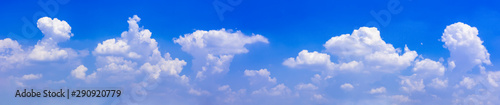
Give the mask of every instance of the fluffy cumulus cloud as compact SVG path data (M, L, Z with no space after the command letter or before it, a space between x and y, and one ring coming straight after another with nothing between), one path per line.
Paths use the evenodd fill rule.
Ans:
M413 100L409 99L409 97L404 95L394 95L389 97L392 98L395 102L393 103L403 103L412 101Z
M489 72L487 75L487 79L490 84L494 87L499 87L500 79L500 71L496 71L494 72Z
M23 80L31 80L38 79L42 78L42 74L27 74L29 75L24 75L20 78Z
M42 39L38 40L35 45L22 45L17 41L10 38L0 39L0 71L6 78L0 78L2 88L27 87L50 87L59 86L66 83L65 76L61 76L60 74L69 73L69 68L73 68L73 66L81 64L81 58L89 54L87 50L75 50L71 48L60 48L59 43L67 41L73 36L70 25L66 21L57 19L58 18L41 17L36 22L36 26L31 28L38 28L41 32L43 36Z
M413 91L421 92L425 92L425 86L423 80L424 79L412 79L412 77L408 77L410 78L402 78L401 82L399 83L403 86L400 88L404 91L409 92L415 92Z
M459 69L462 71L467 70L471 70L475 66L483 64L491 64L490 55L487 50L482 44L483 42L478 36L478 31L476 27L472 27L463 23L460 22L447 26L440 40L445 43L444 46L446 48L450 51L450 59L449 57L450 62L453 62L454 68Z
M5 38L7 39L0 40L0 71L4 71L9 69L14 68L23 64L25 59L25 56L21 54L24 53L24 50L22 49L20 44L16 41L9 38Z
M365 90L365 92L352 92L352 94L376 94L376 97L388 99L396 102L393 103L410 102L421 103L422 100L430 100L442 102L447 99L453 100L468 99L477 99L476 101L486 103L496 99L490 95L499 92L493 87L498 87L499 80L498 72L487 71L486 65L491 65L488 52L482 44L482 40L478 36L478 29L463 23L459 22L450 25L446 27L440 40L445 43L442 45L450 51L450 57L446 60L440 58L439 61L419 56L416 51L412 51L406 45L403 50L396 48L382 40L380 33L376 28L361 27L350 34L344 34L339 36L335 36L330 39L323 45L325 49L321 52L302 50L297 57L292 57L285 60L282 64L290 68L299 69L307 69L322 72L311 77L311 82L316 84L320 90L332 82L340 85L340 89L345 90L350 90L354 88L353 85L342 80L346 80L362 83L357 85L356 90ZM486 90L486 95L487 99L478 99L478 94L468 94L480 90ZM423 99L411 94L424 94L434 97L434 99ZM481 74L470 74L465 71L474 69L474 67L479 68ZM370 87L373 84L378 84L380 83L390 85L377 88ZM441 93L432 93L438 91L442 91L445 93L454 94L452 98ZM392 87L398 85L400 89ZM387 86L391 90L386 90ZM477 89L482 87L486 89ZM417 98L416 100L410 98ZM466 77L462 76L470 75Z
M71 48L60 48L58 44L62 42L68 41L73 35L71 32L71 27L66 21L55 18L43 17L37 20L37 26L44 35L42 39L38 41L36 45L33 46L23 47L15 40L9 38L1 39L0 42L0 71L4 71L8 69L15 69L22 68L28 66L33 66L33 62L43 65L50 62L66 60L72 60L70 65L78 64L78 60L75 57L86 56L86 50L76 51Z
M476 87L476 83L475 80L469 77L464 77L462 81L460 81L460 85L468 89L472 89L475 85Z
M148 59L154 52L158 48L156 40L151 38L152 33L147 29L140 28L138 24L138 23L141 19L136 15L132 16L134 17L130 17L128 21L129 27L128 31L121 32L121 36L122 37L109 39L98 44L98 46L94 49L93 54L98 55L107 55L122 56L127 58L138 59Z
M37 25L37 26L41 31L44 35L43 39L38 42L35 46L33 50L28 56L31 59L39 61L51 61L65 59L72 56L76 56L76 52L71 49L59 48L58 44L59 42L63 42L69 40L73 35L71 32L71 28L69 24L65 21L64 20L62 21L56 18L52 19L48 17L43 17L38 20Z
M42 78L44 76L41 74L26 74L20 77L12 77L11 75L10 79L14 82L16 86L21 87L28 87L32 85L28 85L33 83L31 82L38 80Z
M162 75L174 77L183 82L189 81L185 75L179 75L183 68L187 64L184 60L180 60L177 58L172 58L169 53L164 53L163 57L158 48L158 44L155 39L151 38L152 33L147 29L139 27L138 23L141 19L136 15L128 19L129 26L127 31L122 32L120 37L109 39L97 44L97 45L92 54L96 56L97 64L96 72L97 78L101 78L113 82L117 82L136 79L136 75L145 74L149 76L149 78L158 79ZM83 78L81 71L77 67L74 71L77 77Z
M244 76L248 76L250 80L250 84L265 83L276 83L276 78L274 78L270 77L271 73L266 69L262 69L258 70L245 70L244 72Z
M416 61L413 69L412 69L415 73L420 75L423 76L443 76L445 71L445 67L439 62L434 61L429 59L423 59L425 60Z
M448 80L447 79L443 79L435 78L433 80L432 78L432 82L428 85L430 86L438 89L446 88L448 85Z
M441 102L445 104L456 104L467 103L490 104L498 103L500 91L500 71L489 71L491 63L486 47L482 45L483 41L478 36L478 29L463 23L455 23L446 27L440 41L444 42L444 47L449 50L450 55L448 59L433 60L420 55L406 46L402 48L397 48L383 40L377 28L362 27L350 33L332 37L323 44L324 50L320 51L301 50L296 56L285 58L281 65L291 69L308 69L303 71L279 74L286 71L275 72L267 69L240 69L228 74L238 73L244 78L228 81L219 79L231 79L235 77L225 76L229 71L230 64L237 54L242 54L250 52L245 46L258 43L268 44L268 38L258 34L245 34L240 31L222 29L218 30L199 30L174 38L173 42L181 46L181 50L189 54L193 57L191 64L193 72L184 72L184 67L189 63L177 58L173 58L170 53L160 52L158 42L152 38L152 32L139 25L141 18L135 15L127 19L129 29L121 33L119 37L108 39L95 44L92 53L91 63L75 63L70 61L79 60L79 56L85 56L85 51L77 51L70 48L59 48L59 43L69 41L73 34L70 26L66 21L47 17L40 18L37 22L37 26L45 36L33 46L21 46L17 41L7 38L0 40L0 71L4 72L10 69L26 66L31 63L42 65L48 62L69 62L67 71L56 71L67 73L66 79L48 80L43 79L53 76L42 73L18 73L6 79L0 78L1 84L12 84L22 87L28 87L33 82L46 81L50 85L82 82L86 85L101 84L105 86L115 86L130 87L134 89L124 88L126 92L142 95L150 95L172 100L183 99L188 104L357 104L426 104L430 102ZM278 81L276 75L295 74L311 75L311 78ZM161 82L162 77L168 86L162 85L152 85L151 81ZM476 66L481 72L471 72ZM138 87L147 91L134 91ZM347 94L337 94L339 90ZM190 81L195 78L200 81ZM155 93L148 90L154 89ZM274 64L271 68L277 68ZM348 98L353 100L341 100Z
M250 85L254 85L258 83L263 84L263 83L266 85L261 85L257 87L261 89L254 90L251 94L256 95L267 95L272 96L283 95L287 95L291 94L291 90L285 85L283 83L276 85L276 78L272 77L270 77L271 73L266 69L261 69L259 70L245 70L244 72L244 76L248 77L250 81L249 83ZM315 86L311 84L311 85L304 84L302 84L297 85L297 88L304 89L308 88L312 88L312 89L316 88Z
M307 84L301 83L297 85L296 86L295 88L299 90L314 90L318 89L318 87L310 83Z
M174 43L176 43L182 46L182 50L190 54L194 57L193 62L193 67L192 69L197 71L196 78L200 79L204 79L208 75L225 74L229 69L229 65L233 58L235 54L247 53L249 51L245 47L245 45L259 42L264 43L269 43L267 39L261 35L255 34L248 36L244 34L240 31L235 31L223 29L218 30L212 30L206 31L202 30L198 30L192 33L184 35L174 39Z
M500 91L497 86L497 85L493 82L498 81L493 79L497 74L498 76L498 71L488 71L488 73L486 73L478 75L473 75L467 76L462 78L460 82L456 84L452 91L454 91L452 95L453 97L452 103L455 104L475 104L492 105L499 102L500 98L498 95Z
M330 55L323 53L319 53L315 51L314 52L310 52L307 50L302 50L296 58L289 58L283 62L283 65L293 68L307 68L307 66L323 67L321 68L324 69L333 69L334 65L335 65L330 59Z
M252 92L252 94L262 95L277 96L289 95L293 93L292 92L288 87L283 84L278 84L280 85L276 85L276 86L269 89L267 88L263 88Z
M205 95L209 95L210 93L208 91L199 89L195 89L191 88L188 92L190 94L198 96Z
M346 84L342 84L340 87L341 89L346 90L351 90L355 87L353 85L349 83L345 83Z
M365 72L376 72L393 73L405 69L411 65L417 56L416 51L412 51L405 47L404 49L404 53L399 49L394 48L391 44L387 44L380 36L380 32L375 28L362 27L357 30L354 30L352 34L345 34L333 37L326 42L323 46L325 47L327 53L309 52L306 50L301 51L296 58L289 58L283 62L283 65L293 68L309 68L323 70L331 70ZM331 62L330 54L331 55L336 56L338 63Z
M413 74L410 76L401 76L402 81L401 79L400 85L402 85L401 89L404 91L409 92L424 92L425 90L425 85L424 81L429 82L431 82L427 84L436 89L441 89L447 87L448 81L449 80L442 80L438 78L444 76L445 70L446 70L442 63L425 58L421 60L419 59L416 60L412 69Z
M402 53L400 49L397 49L392 46L392 44L388 44L381 38L380 33L376 28L361 27L357 30L354 30L352 34L346 34L334 37L330 39L323 45L328 53L333 55L339 58L339 64L348 63L352 61L356 61L364 65L364 70L372 71L391 72L395 72L406 68L412 64L413 60L417 57L417 53L408 49L406 46L404 49L404 53Z
M367 84L375 83L381 75L396 74L414 65L416 65L415 62L419 62L418 66L413 67L415 73L420 73L417 75L430 75L429 77L444 75L444 67L440 62L436 62L428 59L414 61L418 55L416 51L410 50L406 45L403 51L399 48L394 48L392 44L388 44L381 38L380 33L376 28L362 27L349 34L344 34L339 36L335 36L330 39L323 45L325 48L324 53L316 52L317 51L310 52L306 50L301 51L297 57L293 58L289 58L284 61L282 65L292 68L307 69L320 71L322 75L318 74L311 78L311 82L315 83L322 87L328 84L329 79L335 80L335 76L351 78L352 81L366 83L365 81L374 81ZM418 81L413 80L416 76L401 76L398 85L402 85L402 91L424 91L423 79L418 78ZM373 88L370 90L363 86L356 89L362 89L366 92L354 92L351 94L377 94L386 93L386 87ZM344 83L340 85L340 89L347 91L355 88L351 83ZM335 58L336 63L331 61L332 58ZM425 67L431 65L431 68Z
M375 88L370 90L369 93L372 94L376 94L385 93L386 92L386 88L384 87L378 87L380 88Z
M83 65L81 65L79 66L75 69L71 71L71 76L72 76L77 79L88 80L86 79L91 79L95 78L96 74L96 72L91 73L93 74L88 75L87 76L86 71L89 69Z
M169 53L167 53L164 59L160 59L160 60L157 64L153 65L152 65L149 63L145 63L145 64L141 66L141 70L144 70L151 74L152 78L156 78L155 79L159 78L160 73L166 74L167 75L176 76L180 74L183 68L183 66L187 64L186 62L177 58L173 59L170 57ZM182 78L185 78L185 75L183 75Z
M95 54L122 54L128 52L126 51L130 49L130 47L125 41L121 40L111 39L109 39L101 43L99 43L95 50Z

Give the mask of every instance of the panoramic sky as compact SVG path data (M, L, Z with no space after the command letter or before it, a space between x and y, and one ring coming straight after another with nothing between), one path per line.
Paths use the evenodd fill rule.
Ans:
M317 0L310 1L296 0L164 0L160 1L104 0L34 0L29 2L18 0L5 0L0 3L0 97L3 104L15 105L20 104L75 104L86 105L90 104L141 105L161 104L172 105L326 105L407 104L411 105L444 104L491 105L500 103L500 28L500 2L493 0L447 0L443 1L427 0ZM95 97L67 98L42 97L38 98L15 97L16 91L22 89L48 90L71 89L122 89L122 97Z

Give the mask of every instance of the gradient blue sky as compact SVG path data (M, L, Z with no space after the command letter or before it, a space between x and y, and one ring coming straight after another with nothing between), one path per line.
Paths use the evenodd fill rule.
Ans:
M500 7L500 2L493 0L477 0L473 1L457 0L436 1L432 0L384 0L380 1L358 0L320 0L314 1L292 0L243 0L239 3L232 5L227 0L199 0L134 1L130 0L108 1L88 0L84 1L68 0L47 0L57 4L58 10L49 14L43 7L44 0L32 1L7 0L0 3L0 39L10 38L17 41L25 51L30 51L44 36L36 26L37 20L45 16L66 21L71 27L72 38L58 44L60 48L70 48L76 51L86 51L90 54L68 60L58 61L34 61L29 65L0 71L1 92L0 98L10 104L27 104L53 99L26 99L13 97L16 88L25 88L16 84L16 79L29 74L42 74L41 78L25 82L26 87L42 89L46 87L55 88L79 88L83 87L100 88L105 82L94 83L76 79L70 73L81 64L88 68L87 75L99 69L97 56L93 51L99 44L108 39L120 37L121 32L129 30L127 20L135 15L140 17L139 27L152 31L151 38L156 40L162 56L168 52L172 58L177 58L186 62L179 74L187 76L190 81L185 85L164 79L157 88L150 90L145 100L135 101L131 103L148 104L270 104L290 103L297 104L361 104L365 103L388 104L460 104L457 99L469 99L478 89L468 89L461 87L460 83L464 77L481 78L498 71L500 62L500 34ZM403 51L397 53L403 55L405 46L419 55L409 66L394 73L335 73L332 78L317 84L313 83L318 88L305 92L298 89L296 85L312 83L311 78L316 74L328 76L328 71L314 70L315 65L304 68L296 68L285 65L284 60L297 57L302 50L314 51L331 56L330 60L338 64L341 57L333 55L323 46L330 38L352 33L371 22L380 23L372 12L387 11L392 2L400 2L400 13L391 14L387 25L376 27L383 41ZM208 80L197 80L198 66L193 65L194 54L183 50L182 45L173 41L181 36L202 30L210 30L219 31L223 28L227 30L240 31L246 36L254 34L262 35L270 43L250 43L243 45L249 52L228 54L234 56L228 65L227 72ZM481 63L465 73L454 75L448 65L450 52L441 40L445 29L449 26L460 21L472 27L476 27L479 32L478 36L489 54L490 65ZM400 83L404 76L410 76L416 62L425 58L439 62L446 68L446 74L439 78L450 80L445 92L425 86L425 92L404 92ZM252 79L244 75L246 70L259 70L267 68L271 78L276 78L276 82L270 85L256 86L249 84ZM270 89L283 84L291 90L290 94L281 96L270 96L266 99L251 93L260 89ZM87 99L56 99L50 102L62 104L67 103L93 101L97 104L109 104L117 98L107 98L101 99L89 98ZM237 96L236 101L224 102L215 97L233 96L223 92L217 92L217 88L227 84ZM234 10L224 12L220 18L214 6L216 1L229 6ZM491 96L478 102L499 102L499 89L492 89ZM388 91L380 94L370 94L369 91L379 87L386 87ZM351 83L355 88L349 92L339 88L343 83ZM126 82L106 86L123 88L130 90L130 84ZM33 37L29 37L24 30L26 25L33 26ZM411 100L400 103L390 100L398 96ZM205 91L210 94L193 95L190 89ZM64 80L65 83L47 86L48 82ZM478 66L485 67L487 74L480 73ZM310 98L321 95L323 100L317 100ZM143 77L138 76L133 82L139 82ZM373 77L377 79L354 79L352 78L365 78ZM237 93L242 88L246 93ZM500 78L492 78L499 82ZM144 64L138 64L138 68ZM424 84L428 84L426 78Z

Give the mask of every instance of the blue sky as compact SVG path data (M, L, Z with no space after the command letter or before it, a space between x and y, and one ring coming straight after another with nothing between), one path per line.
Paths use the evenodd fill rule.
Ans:
M500 80L499 64L500 40L499 31L500 15L497 1L487 0L465 1L434 1L414 0L356 1L334 0L306 1L292 0L220 0L144 1L83 1L65 0L31 1L2 1L0 8L0 67L0 98L9 100L9 104L31 104L43 101L49 104L81 103L91 101L95 104L127 103L152 104L318 104L459 104L472 102L478 104L493 104L499 102L498 87ZM12 97L16 89L29 88L40 89L81 88L100 89L109 87L121 88L130 95L135 88L145 89L145 98L124 97L120 98L93 98L73 99L41 98L33 99ZM159 80L158 85L148 89L150 85L143 80ZM222 6L221 10L232 9L221 13L216 9Z

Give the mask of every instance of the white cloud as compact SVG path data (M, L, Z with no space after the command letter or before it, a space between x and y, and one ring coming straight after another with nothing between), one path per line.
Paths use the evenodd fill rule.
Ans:
M413 61L417 56L417 53L414 51L412 51L407 47L405 45L404 52L406 52L402 55L400 55L396 52L376 52L370 55L367 55L365 58L367 67L369 67L378 71L387 72L391 73L394 72L405 69L409 66L410 66Z
M261 94L273 96L285 95L289 95L291 94L291 90L283 84L280 84L270 89L265 88L265 87L258 90L252 92L252 94Z
M49 80L48 83L51 84L63 84L67 82L64 80L55 81Z
M138 23L141 19L136 15L132 16L134 17L129 17L128 22L129 26L128 30L121 33L121 37L109 39L102 42L97 45L93 52L94 55L97 56L97 75L110 81L122 81L131 80L135 79L135 76L143 73L147 73L150 78L157 79L163 74L169 76L175 77L175 78L183 83L187 83L189 79L184 75L179 75L183 68L187 64L184 60L180 60L177 58L173 59L169 53L164 54L163 58L158 48L158 44L155 39L151 38L152 33L147 29L139 27Z
M313 99L318 100L324 99L323 95L319 94L314 94L313 97Z
M71 28L67 22L63 20L63 21L60 20L56 18L52 19L48 17L41 17L37 22L37 26L45 36L43 40L52 42L60 42L68 40L73 35L71 32Z
M107 71L105 72L117 73L127 71L135 71L134 69L137 64L138 63L128 60L127 60L122 57L108 56L104 56L106 57L97 57L98 63L99 64L105 64L104 66L97 69L97 71L102 72Z
M0 71L3 71L7 69L22 69L26 67L42 66L47 64L49 62L51 63L57 60L57 63L53 63L54 65L60 68L77 65L80 63L80 59L74 59L77 57L82 57L87 55L89 53L85 50L76 51L70 48L61 48L57 45L61 42L69 40L73 35L71 32L71 28L67 22L56 18L43 17L37 20L37 26L42 32L43 38L37 42L35 46L29 46L22 49L20 44L16 41L9 38L4 39L0 41Z
M499 86L500 78L500 71L495 71L497 72L488 72L487 77L487 79L491 86L497 87Z
M245 96L246 92L246 89L241 89L237 91L232 91L232 90L229 85L218 86L218 91L219 91L223 92L223 94L219 96L215 96L218 102L219 101L220 101L224 103L225 104L235 104L235 102L243 100L242 97Z
M486 49L482 44L483 42L478 36L478 31L476 27L472 27L463 23L460 22L447 26L443 33L441 41L445 43L444 47L450 51L450 56L449 60L454 62L457 68L461 69L461 71L465 70L469 70L477 65L483 64L491 64L489 57L490 55Z
M232 32L231 30L227 31L224 29L219 30L212 30L206 31L202 30L198 30L190 34L186 34L174 40L174 42L181 45L183 50L189 53L194 54L198 53L205 54L207 53L216 55L237 54L243 53L247 53L249 51L244 47L246 44L250 44L258 42L269 43L267 39L260 35L256 35L248 36L244 35L241 31Z
M98 44L98 45L95 49L95 54L122 54L127 52L130 48L130 46L123 40L117 40L113 38L114 39L109 39L103 42Z
M472 89L476 84L476 82L474 81L475 80L469 77L464 77L462 81L461 80L459 84L467 88L468 89Z
M71 71L71 75L76 78L81 79L85 79L86 74L85 73L88 69L83 65L78 66L75 70L73 70Z
M492 84L491 82L495 82L495 80L491 81L493 75L497 75L498 71L488 71L490 72L478 75L473 75L470 77L463 77L463 80L458 84L454 88L458 90L451 90L455 92L453 92L453 99L454 97L453 103L456 104L468 104L489 105L493 105L500 102L499 99L498 95L500 92L495 84L495 83ZM464 91L464 89L460 89L457 87L462 86L466 88Z
M22 46L18 44L18 42L9 38L4 38L6 39L0 40L0 49L1 47L0 51L5 52L10 51L8 52L12 51L14 51L18 50L16 51L22 50L21 47Z
M446 79L442 80L438 78L435 78L431 80L433 81L429 84L428 85L437 89L439 89L446 88L448 85L448 80Z
M39 19L37 23L37 27L41 30L44 35L44 37L37 43L32 51L28 56L30 59L38 61L53 61L57 60L66 59L73 56L76 56L76 52L71 49L62 49L57 45L59 42L63 42L69 40L73 35L71 32L71 28L67 22L65 21L58 20L57 18L52 19L48 17L43 17Z
M221 86L217 89L220 91L230 91L231 89L229 85L224 85L222 86Z
M316 90L319 88L314 85L310 83L307 84L301 83L297 85L296 84L295 89L300 90Z
M429 79L434 78L430 84L427 84L433 87L439 89L446 88L447 86L448 81L446 80L441 80L436 77L439 77L443 76L445 72L445 68L442 64L441 62L437 62L426 58L421 60L417 59L412 70L414 74L410 76L402 77L400 78L402 79L400 83L402 85L401 89L406 92L410 93L414 91L425 92L425 88L424 81Z
M165 56L165 58L160 60L157 64L153 65L149 64L151 63L146 63L139 68L149 73L152 78L157 79L159 78L161 72L162 73L172 76L179 76L179 74L182 70L184 65L185 66L187 64L184 60L180 60L177 58L173 59L171 58L169 53L168 52Z
M89 69L83 65L78 66L76 69L75 69L71 71L71 76L72 76L78 79L84 80L88 79L92 79L96 77L96 72L91 73L93 74L87 75L86 76L86 71Z
M497 87L500 80L496 73L486 71L487 67L482 64L490 65L489 54L486 49L482 44L483 43L477 35L477 29L462 23L456 23L447 27L440 40L445 43L444 47L450 49L450 57L446 62L442 57L438 62L421 56L417 59L418 55L416 51L411 51L406 45L404 49L396 48L382 40L380 33L376 28L372 28L362 27L352 33L333 37L323 45L325 48L324 53L314 51L302 50L297 56L286 59L282 64L290 68L295 68L315 70L322 70L321 75L317 74L311 78L311 82L321 86L321 83L328 82L323 78L328 76L332 77L334 73L338 81L347 79L354 80L360 80L364 83L382 82L377 79L382 79L385 84L387 81L387 77L396 76L400 77L401 91L411 95L414 92L421 92L418 94L436 95L433 100L441 101L441 98L447 98L439 96L439 94L427 93L425 89L426 86L438 89L447 89L449 81L459 79L453 75L444 74L449 70L458 69L470 69L476 66L481 70L480 74L487 74L486 79L493 87ZM458 85L470 89L457 95L462 95L470 93L471 89L477 85L480 80L475 80L469 77L465 77ZM395 95L387 97L402 102L414 102L408 96L402 95ZM403 76L409 66L413 66L410 69L413 74L410 76ZM341 85L341 89L345 89L353 84L345 84ZM367 77L361 76L349 76L358 73L363 73ZM376 88L369 92L372 94L383 88ZM384 72L388 75L382 76L377 76ZM356 71L354 72L343 72L341 71ZM427 101L425 100L414 100L417 101ZM492 89L487 90L492 92ZM329 60L332 58L336 60ZM427 83L425 86L424 81Z
M18 42L9 38L5 38L7 39L0 40L0 71L3 71L14 68L24 63L25 59L24 51L21 47Z
M157 49L158 51L158 44L155 39L151 38L152 33L147 29L139 28L138 23L141 19L136 15L132 16L128 21L129 27L128 31L121 32L121 36L122 37L109 39L98 44L98 46L94 49L93 54L96 55L105 55L122 56L127 58L140 59L149 59L146 57L150 57ZM153 60L157 60L161 59L161 57L160 57Z
M38 79L42 78L42 74L27 74L29 75L24 75L20 78L23 80L31 80Z
M340 64L338 68L340 69L338 70L345 71L358 71L363 70L361 69L365 66L364 65L362 62L358 61L350 61L352 62L344 63Z
M191 88L192 89L189 89L188 93L194 95L198 96L205 95L209 95L210 93L208 91L199 89L195 89Z
M380 36L380 32L375 28L362 27L357 30L354 30L352 34L344 34L340 36L333 37L329 40L323 45L326 49L326 53L327 52L339 58L340 64L345 62L358 61L358 63L364 64L364 67L368 70L387 72L393 72L401 70L411 65L412 61L417 57L417 53L414 51L410 51L406 46L402 55L398 54L401 52L399 49L395 49L391 44L387 44Z
M429 59L424 59L419 61L417 60L414 66L413 71L421 76L443 76L445 71L445 67L439 62L434 61Z
M363 84L375 82L387 83L391 86L396 86L390 83L400 84L402 90L407 92L412 96L410 92L419 91L426 95L433 96L436 100L440 98L432 93L425 93L425 82L431 81L426 85L438 89L448 88L448 80L457 80L453 77L442 77L447 69L460 68L466 68L470 66L478 66L482 71L487 68L481 64L491 64L488 53L477 35L477 29L464 24L457 23L447 27L441 39L450 51L450 58L447 62L448 68L443 67L444 60L435 61L428 59L421 59L415 60L417 53L405 47L403 52L382 40L377 29L363 27L354 31L351 35L347 34L334 37L324 44L325 49L323 53L315 51L302 50L297 56L286 59L282 64L291 68L300 68L347 71L374 71L394 74L384 75L382 80L372 74L350 77L352 74L340 75L333 80L337 83L342 83L348 80ZM181 73L186 62L177 58L172 58L169 53L161 53L158 49L158 44L155 39L151 38L152 33L137 24L140 20L136 15L128 19L129 29L121 34L121 37L108 39L98 44L92 53L96 56L96 69L92 74L87 74L88 68L83 65L78 66L70 72L71 77L87 81L92 78L106 79L112 81L120 80L125 82L136 81L137 77L146 75L151 78L157 79L163 76L170 76L185 83L189 82L189 78ZM196 78L205 78L215 74L223 74L229 71L229 65L236 54L248 53L246 45L260 42L269 43L266 38L260 35L247 36L239 31L235 32L223 29L206 31L198 30L175 39L174 42L182 46L182 50L194 56L193 67ZM45 17L39 20L38 26L45 36L34 47L27 47L26 53L17 42L8 38L0 40L0 70L10 69L26 62L25 58L40 61L52 61L68 59L76 55L76 52L69 48L59 48L58 43L69 40L73 35L69 26L65 21ZM328 74L316 74L311 79L311 83L300 83L294 86L294 91L276 80L266 68L258 70L245 70L243 75L249 77L250 84L263 83L273 84L255 88L251 91L253 95L286 96L296 96L301 98L315 100L333 98L326 94L322 94L323 90L318 88L328 84L319 84L332 81L326 81L333 76ZM241 98L246 94L246 86L234 92L229 85L222 85L216 84L212 87L194 83L187 86L182 92L209 100L213 99L229 103L237 101L247 102L252 99ZM500 72L487 71L476 77L464 77L457 86L463 86L470 90L461 90L454 95L458 96L476 97L481 95L466 95L474 91L484 91L472 89L476 86L481 84L483 77L492 87L498 87L500 82ZM396 102L408 102L413 101L407 95L384 95L384 93L399 94L395 92L391 92L384 87L372 88L368 93L375 94ZM23 86L32 80L41 79L43 74L28 74L20 77L13 77L16 84ZM412 64L414 75L407 77L403 77L401 81L386 80L388 78L403 75L396 72L407 69ZM488 99L496 98L497 89L486 89ZM345 83L339 86L343 90L353 90L354 86L350 83ZM50 84L61 83L66 83L66 80L55 79L60 81L47 80ZM178 89L166 89L166 91L175 93ZM329 59L336 58L335 63ZM356 89L363 89L363 87L356 87ZM366 94L366 90L359 93ZM456 91L444 89L443 91ZM218 81L206 81L210 82L220 82ZM350 92L357 94L354 90ZM419 100L423 102L428 100Z
M318 84L322 81L320 80L323 80L319 74L315 74L312 78L311 76L311 81L314 83Z
M250 84L253 84L264 81L265 82L276 83L276 78L274 78L270 77L271 73L266 69L262 69L258 70L245 70L244 72L244 76L252 77L250 79Z
M27 74L25 75L24 75L20 77L12 77L12 76L8 78L11 79L17 86L22 87L27 87L27 86L26 84L25 86L25 82L30 82L28 81L40 79L44 76L41 74ZM28 85L28 86L32 86L34 84L32 84Z
M391 97L391 98L399 103L409 102L413 100L409 99L409 97L404 95L394 95L389 97Z
M341 85L340 88L344 90L352 90L354 88L353 85L352 85L349 83L345 83Z
M416 51L412 51L406 45L403 50L399 48L394 48L392 44L388 44L381 38L380 33L376 28L361 27L350 34L345 34L333 37L327 41L324 45L326 53L320 53L315 51L311 52L307 50L302 50L297 57L292 57L285 60L282 64L291 68L304 68L312 70L320 70L322 74L318 74L311 78L312 82L317 84L324 83L326 79L331 78L335 75L343 75L340 77L345 77L346 73L348 76L352 73L363 73L363 75L367 75L366 78L356 78L359 76L352 76L356 81L369 82L374 82L376 79L381 78L380 75L371 75L374 74L390 74L399 72L406 69L413 64L415 59L418 55ZM345 90L350 90L355 87L350 84L344 84L340 87ZM373 90L372 94L382 91L386 87ZM337 62L332 62L330 58L335 58ZM418 71L424 71L420 68L417 68ZM423 84L419 85L420 86L424 86Z
M307 68L312 66L315 67L323 67L318 69L333 69L334 65L335 65L334 63L330 61L330 55L323 53L319 53L315 51L313 52L308 52L308 50L302 50L298 55L296 58L289 58L283 62L283 65L287 66L291 68Z
M369 92L370 94L374 94L385 93L386 92L386 88L384 87L378 87L380 88L375 88L370 90Z
M268 43L267 38L257 34L257 35L254 34L251 36L244 35L241 31L234 32L231 30L220 29L222 30L212 30L206 31L202 30L198 30L192 33L181 36L178 38L174 38L174 42L182 46L182 50L190 54L194 57L193 62L193 69L197 71L197 79L204 79L207 75L224 74L229 70L229 66L235 54L247 53L248 49L245 48L245 45L259 42Z
M421 92L425 92L425 86L423 80L424 79L417 79L413 78L413 76L411 77L407 77L409 78L402 77L402 79L400 83L402 85L401 89L404 91L409 93L415 91Z
M33 49L32 53L30 53L29 57L34 60L43 61L52 61L61 59L65 59L68 58L68 52L65 50L64 50L57 48L53 48L43 45L35 45L35 49Z
M448 68L449 70L453 70L456 66L455 62L453 61L448 61Z
M228 71L230 63L232 60L234 56L235 55L225 55L215 56L212 54L208 54L206 57L206 61L205 65L201 67L201 70L197 72L196 78L201 79L207 78L206 77L206 75L217 74L221 74Z
M340 36L333 37L327 41L324 45L328 52L335 55L342 57L351 57L355 58L359 57L363 57L372 53L380 51L385 52L395 52L395 49L391 46L393 45L387 44L384 42L380 36L380 32L375 28L362 27L357 30L354 30L352 34L344 34Z
M417 52L409 50L409 48L405 46L404 53L400 54L402 51L399 49L395 49L391 44L387 44L380 36L380 32L375 28L362 27L357 30L354 30L352 34L345 34L333 37L324 44L325 50L329 54L314 52L309 52L306 50L302 50L296 58L289 58L283 62L283 65L293 68L305 68L321 70L333 70L350 71L367 73L372 72L376 72L393 73L405 69L411 65L417 56ZM338 63L333 63L330 59L330 55L336 56ZM327 72L329 76L333 73L331 72Z

